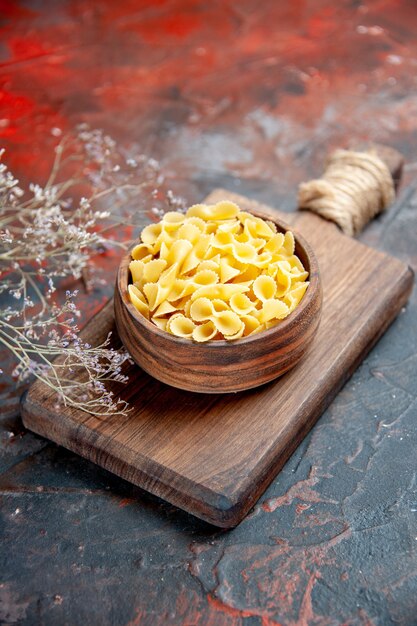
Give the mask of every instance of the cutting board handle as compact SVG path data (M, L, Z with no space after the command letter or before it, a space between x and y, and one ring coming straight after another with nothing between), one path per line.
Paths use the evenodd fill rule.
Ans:
M353 236L361 232L367 223L380 212L386 210L394 200L401 180L404 158L396 149L384 145L363 143L357 144L347 150L337 150L329 155L325 171L321 178L300 184L298 195L299 209L312 211L321 217L336 223L345 234Z

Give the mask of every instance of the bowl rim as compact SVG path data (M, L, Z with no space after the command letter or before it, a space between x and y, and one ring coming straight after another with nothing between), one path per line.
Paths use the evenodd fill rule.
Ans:
M280 324L268 329L247 337L243 337L236 340L223 340L209 341L202 343L195 342L189 339L181 338L161 329L141 315L130 301L128 294L129 264L132 259L130 251L122 257L117 273L116 288L119 292L122 303L126 308L131 317L150 332L168 341L172 341L175 345L207 347L211 350L221 349L225 347L231 348L251 344L262 338L266 338L286 330L294 324L301 315L311 304L317 296L317 291L321 289L321 281L318 263L317 259L311 246L299 232L284 221L270 213L254 210L246 210L253 215L273 222L281 232L289 230L293 233L296 244L299 243L304 250L308 258L310 266L309 277L309 285L301 302Z

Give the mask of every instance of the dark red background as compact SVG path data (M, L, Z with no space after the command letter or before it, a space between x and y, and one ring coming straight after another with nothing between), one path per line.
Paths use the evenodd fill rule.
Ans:
M24 431L13 403L4 401L0 426L0 485L4 539L0 563L0 623L229 626L417 624L416 425L417 318L416 295L291 459L250 516L234 532L218 532L69 453ZM286 210L294 210L297 183L319 173L328 150L354 139L376 140L400 149L406 157L405 181L395 208L368 228L362 239L417 266L416 172L417 120L417 3L413 0L339 1L216 0L212 2L167 0L149 1L80 0L0 2L0 138L7 150L6 159L19 178L42 182L46 177L55 140L50 129L71 130L80 120L105 129L123 145L136 144L161 161L174 190L193 204L217 185L246 194ZM111 294L117 255L105 258L106 284L84 299L85 319Z

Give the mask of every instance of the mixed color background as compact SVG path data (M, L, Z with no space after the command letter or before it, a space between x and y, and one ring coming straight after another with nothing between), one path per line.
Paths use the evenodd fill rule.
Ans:
M0 623L6 624L171 626L408 625L417 624L417 373L417 294L285 466L248 518L231 532L218 531L62 449L25 431L4 378L1 382L0 453L1 548L0 557ZM218 185L293 212L298 183L321 173L326 153L353 140L374 140L398 148L406 158L404 181L395 207L368 227L361 240L417 266L417 3L413 0L294 0L290 2L243 0L124 0L0 0L0 142L6 149L5 161L22 181L43 182L49 172L57 131L71 131L80 121L105 130L122 145L139 148L160 161L172 188L192 205ZM111 296L118 254L109 252L96 263L105 268L104 282L82 298L84 322Z

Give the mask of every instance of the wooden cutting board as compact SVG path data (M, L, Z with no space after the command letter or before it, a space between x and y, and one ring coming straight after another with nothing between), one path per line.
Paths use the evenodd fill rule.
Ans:
M225 528L234 526L241 520L260 496L288 458L368 352L399 312L407 300L413 284L413 272L405 264L342 234L335 225L309 212L282 214L245 198L217 189L209 198L209 202L229 198L239 204L243 210L255 209L272 213L293 225L313 246L320 266L324 299L321 325L309 352L295 368L281 378L260 388L236 394L204 395L174 389L155 380L134 365L130 370L130 382L118 391L134 407L130 417L100 419L69 408L56 410L54 397L46 385L36 382L23 400L23 419L25 426L206 521ZM83 338L93 345L102 341L110 330L114 330L113 307L111 301L89 323L83 331Z

